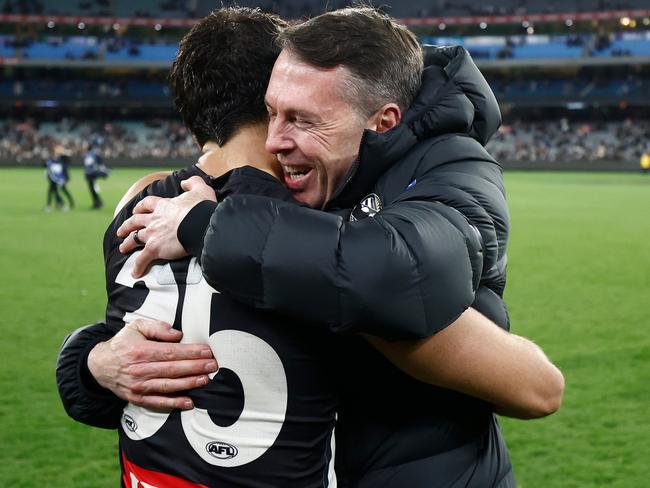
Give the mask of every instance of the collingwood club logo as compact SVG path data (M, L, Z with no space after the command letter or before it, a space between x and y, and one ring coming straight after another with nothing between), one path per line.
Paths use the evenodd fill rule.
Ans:
M238 449L234 446L224 442L218 441L214 441L207 444L206 447L207 452L212 456L219 459L230 459L235 457L238 453Z
M138 427L137 424L133 418L129 415L127 414L123 414L122 420L124 425L128 430L135 433Z
M351 221L355 221L364 219L368 217L372 217L383 208L380 197L376 193L371 193L362 199L362 201L353 209L349 219Z

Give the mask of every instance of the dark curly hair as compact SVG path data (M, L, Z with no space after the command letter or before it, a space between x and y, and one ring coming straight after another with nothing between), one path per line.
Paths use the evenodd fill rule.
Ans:
M174 102L186 125L202 147L209 139L223 146L241 127L267 119L264 97L274 63L280 51L275 39L287 24L276 16L257 9L231 7L216 10L195 24L180 42L179 49L169 76Z

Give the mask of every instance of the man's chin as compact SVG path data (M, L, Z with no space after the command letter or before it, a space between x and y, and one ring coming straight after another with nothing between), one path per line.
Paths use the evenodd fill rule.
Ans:
M321 209L324 205L316 196L311 193L307 191L292 191L293 197L299 202L308 206L312 208Z

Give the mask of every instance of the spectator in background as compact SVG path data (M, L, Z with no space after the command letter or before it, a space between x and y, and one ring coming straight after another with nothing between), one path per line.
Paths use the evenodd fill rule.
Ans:
M51 209L52 199L54 199L57 208L66 211L74 207L74 200L66 186L69 179L69 174L68 169L70 158L66 149L62 146L57 146L54 150L54 155L45 162L46 171L46 175L48 183L47 202L44 211L48 213ZM68 204L65 204L59 192L63 193L68 201Z
M96 138L88 144L88 150L85 155L83 160L85 176L89 189L93 203L92 206L93 209L99 209L103 207L103 201L99 195L100 189L96 179L101 178L106 178L109 173L109 169L103 164L99 152L99 148L102 142L101 138Z
M70 209L74 208L75 204L72 196L67 188L67 183L70 179L69 172L69 167L71 160L70 156L70 152L67 146L60 145L55 148L55 154L60 162L63 168L64 182L60 187L61 193L66 197Z
M647 174L650 170L650 153L648 152L644 152L641 157L640 160L640 165L642 173Z

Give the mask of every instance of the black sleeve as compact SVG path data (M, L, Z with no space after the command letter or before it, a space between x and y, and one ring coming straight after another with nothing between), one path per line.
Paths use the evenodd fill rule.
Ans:
M391 339L419 338L431 335L455 320L472 302L482 266L482 246L478 233L460 213L437 202L407 201L386 208L374 217L355 222L345 222L339 217L258 197L248 196L228 198L214 213L205 237L202 266L207 281L218 290L259 308L276 310L297 317L327 324L334 332L365 332Z
M57 388L64 407L68 415L75 420L91 426L110 429L116 429L119 425L122 411L126 403L111 392L101 387L90 374L87 367L87 361L88 355L94 346L100 342L110 339L116 333L103 322L84 326L74 331L65 338L58 355L56 367Z
M510 331L510 324L509 317L503 298L486 286L480 286L476 293L474 302L472 304L472 308L473 308L485 316L501 328L507 331Z
M373 217L349 223L337 216L263 197L233 195L217 206L206 232L202 257L202 268L208 282L218 290L255 307L275 310L295 317L328 325L334 332L365 332L389 339L410 339L428 336L450 324L472 303L484 269L489 271L495 266L499 252L496 224L508 219L504 196L491 181L481 178L464 178L472 165L466 162L442 166L421 177L415 187L406 190ZM492 216L486 207L500 214ZM459 174L463 182L458 184Z
M267 173L251 166L236 168L217 178L213 179L212 185L216 190L219 203L232 195L254 195L263 196L299 205L291 193L279 180ZM203 201L195 206L181 223L176 234L180 243L188 253L200 261L206 232L212 215L218 204L217 202Z

